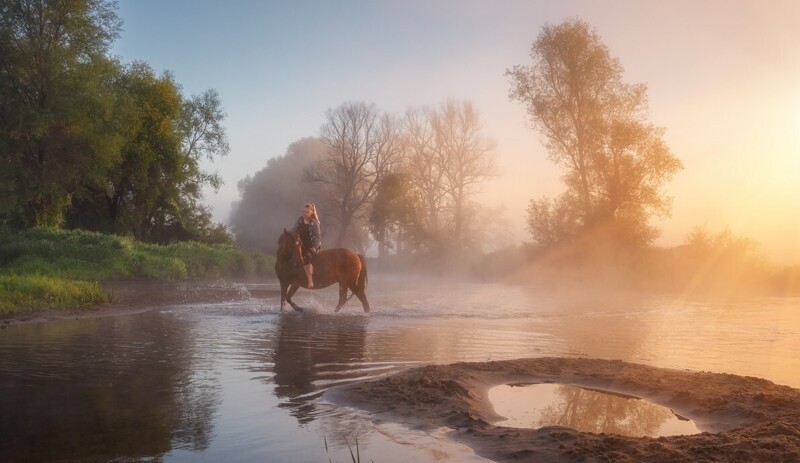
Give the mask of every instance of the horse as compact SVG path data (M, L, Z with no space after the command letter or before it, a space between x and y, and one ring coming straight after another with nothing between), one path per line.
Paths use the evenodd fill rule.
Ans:
M367 284L367 268L364 256L344 248L320 250L313 258L313 270L314 289L322 289L339 282L339 300L334 312L339 312L346 302L354 295L361 301L364 312L370 312L370 306L365 293ZM275 266L275 271L280 283L281 293L281 311L283 311L287 301L296 312L304 310L294 303L291 298L300 287L308 288L308 281L303 268L303 248L299 235L285 229L278 241L278 248ZM350 297L346 296L349 289L352 293Z

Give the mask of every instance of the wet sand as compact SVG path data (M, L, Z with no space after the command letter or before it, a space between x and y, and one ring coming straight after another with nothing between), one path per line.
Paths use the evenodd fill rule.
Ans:
M537 358L505 361L428 366L414 369L383 378L344 386L329 391L325 397L335 403L368 410L376 421L398 421L415 428L434 429L445 426L454 430L449 436L472 447L478 455L497 461L597 462L800 462L800 390L778 385L763 379L726 374L672 370L618 361L562 358ZM694 420L704 432L696 435L653 438L636 438L578 432L568 428L550 427L529 430L490 425L499 418L488 401L487 392L492 386L516 382L551 382L593 388L637 396L670 408L676 413Z

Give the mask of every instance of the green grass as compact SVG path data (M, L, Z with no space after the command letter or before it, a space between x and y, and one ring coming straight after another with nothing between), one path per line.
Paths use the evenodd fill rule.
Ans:
M91 305L107 301L107 296L100 288L98 282L83 281L37 275L0 275L0 313L24 313L49 308L68 309Z
M209 245L193 242L182 242L166 245L160 245L138 242L131 238L78 230L61 231L46 229L32 229L19 232L0 231L0 275L4 284L0 287L0 313L34 310L38 307L54 307L69 308L93 304L102 300L98 282L105 279L141 278L170 281L200 278L264 276L273 274L274 257L258 253L248 252L230 245Z

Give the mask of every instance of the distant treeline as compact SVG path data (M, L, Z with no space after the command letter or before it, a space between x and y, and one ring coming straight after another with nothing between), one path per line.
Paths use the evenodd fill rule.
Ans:
M493 142L482 134L479 113L470 101L449 100L437 106L410 108L401 114L390 114L378 110L375 105L362 102L349 102L328 111L319 137L306 138L291 145L285 155L271 159L263 170L239 182L241 199L232 212L231 225L238 242L260 249L273 250L280 231L292 225L304 202L316 202L323 225L324 245L328 247L349 246L363 251L372 239L377 243L381 258L389 255L422 256L426 259L436 259L464 252L480 251L490 226L501 221L487 218L490 212L477 203L475 196L482 183L496 174Z
M381 256L414 257L430 261L478 253L506 246L510 227L497 211L487 211L474 198L483 181L497 174L492 143L482 132L478 111L470 101L449 100L439 106L413 107L400 114L386 114L367 103L346 103L328 112L318 140L307 139L292 145L284 157L271 161L264 170L240 183L242 198L230 220L238 241L270 250L281 226L292 223L292 214L276 204L292 204L297 211L303 201L320 201L330 246L350 245L363 250L371 237L378 244ZM572 19L557 26L546 25L531 49L531 65L513 67L505 72L510 82L509 99L525 104L531 126L540 133L551 159L561 170L565 191L556 198L530 199L526 223L536 246L552 249L567 245L585 235L602 236L618 246L647 247L659 233L650 223L652 217L669 215L671 200L663 188L683 164L672 154L663 139L664 130L649 123L646 85L625 83L622 66L587 23ZM511 204L524 204L530 198L509 198Z
M735 235L728 230L712 233L703 228L696 228L679 246L669 247L621 245L598 235L584 235L578 240L553 248L530 244L508 248L473 259L470 267L471 273L478 278L531 285L549 291L577 292L590 294L594 292L641 291L662 293L685 298L710 297L726 298L753 295L800 295L800 266L777 265L769 261L762 252L758 243L748 238Z
M227 155L229 147L221 122L225 117L218 94L213 90L186 97L172 75L165 73L159 76L146 62L122 63L108 51L122 27L114 2L103 0L60 1L50 0L5 0L0 3L0 191L0 226L15 229L43 227L80 228L133 236L137 239L156 242L193 239L208 242L226 242L230 239L224 227L212 223L209 211L200 203L203 186L219 187L221 178L200 168L199 160Z

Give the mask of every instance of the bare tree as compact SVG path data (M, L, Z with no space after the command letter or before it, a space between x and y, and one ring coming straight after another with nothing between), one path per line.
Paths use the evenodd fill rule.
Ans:
M434 112L433 108L408 108L403 119L405 158L404 170L409 174L409 178L421 202L425 227L431 230L438 230L440 226L440 216L445 207L447 193L444 187L445 175L444 168L445 164L440 157L442 151L435 149L436 138L432 121Z
M403 169L411 182L414 197L419 206L414 241L429 251L440 252L451 246L462 248L467 246L465 238L477 229L466 222L477 212L473 198L480 184L497 173L492 155L493 143L481 135L481 126L478 112L470 101L449 100L437 107L408 108L402 120L404 132L403 141L405 155Z
M349 237L359 249L364 245L354 228L358 224L363 224L370 204L377 192L377 188L383 176L396 168L400 161L402 152L399 124L394 117L379 112L375 105L362 102L348 102L326 112L326 121L321 130L321 137L327 148L326 157L308 173L308 179L325 185L330 199L328 206L332 208L331 214L338 228L338 236L335 241L335 246L342 246Z
M481 135L481 126L479 114L470 100L460 101L450 100L441 105L437 111L430 113L431 122L434 132L434 149L444 181L442 186L449 199L452 212L453 225L452 232L456 240L463 239L469 199L475 194L479 185L497 172L494 159L490 154L494 146L493 142Z

